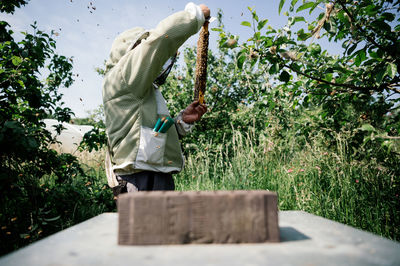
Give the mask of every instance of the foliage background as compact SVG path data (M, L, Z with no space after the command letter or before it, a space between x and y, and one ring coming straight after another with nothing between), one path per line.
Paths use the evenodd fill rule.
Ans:
M63 107L62 96L59 92L59 87L69 87L72 83L72 59L55 53L56 43L52 35L40 30L33 24L30 30L23 33L23 38L20 42L14 39L14 33L6 21L0 21L0 89L0 195L0 255L8 252L96 215L101 212L115 209L111 196L105 189L105 181L86 169L76 157L69 154L61 154L49 147L57 140L45 129L44 118L52 117L60 122L56 129L59 133L62 129L61 122L68 122L73 114L68 107ZM26 1L17 0L13 1L0 1L0 12L14 12L15 8L24 5Z

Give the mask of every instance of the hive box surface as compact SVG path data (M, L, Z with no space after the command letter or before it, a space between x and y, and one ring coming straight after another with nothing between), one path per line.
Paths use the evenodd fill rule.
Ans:
M119 197L118 202L119 221L118 242L122 245L148 245L171 244L200 243L245 243L278 242L279 238L277 203L277 194L269 191L226 191L204 192L188 192L161 191L157 192L139 192L124 194Z

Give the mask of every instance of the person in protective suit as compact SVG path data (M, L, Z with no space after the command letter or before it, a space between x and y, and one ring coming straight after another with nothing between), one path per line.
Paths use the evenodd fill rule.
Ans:
M197 33L210 15L210 11L207 6L188 3L183 11L178 12L161 21L155 29L149 30L137 27L128 30L119 35L113 42L109 59L106 64L106 72L103 83L103 100L108 141L108 151L106 155L106 170L109 185L113 190L115 196L121 193L148 190L175 190L172 174L181 171L184 164L184 160L178 135L184 136L191 131L194 122L199 121L203 114L207 111L206 106L196 101L192 103L175 118L171 118L164 99L158 87L164 83L175 60L178 48L191 36ZM161 122L175 124L167 129L167 124L161 131L155 127Z

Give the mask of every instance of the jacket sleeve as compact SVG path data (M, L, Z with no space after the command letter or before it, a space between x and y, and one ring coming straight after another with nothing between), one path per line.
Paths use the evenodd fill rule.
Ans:
M182 110L178 115L178 116L174 118L175 124L178 134L182 137L183 137L190 133L193 129L195 125L195 123L190 124L183 121L183 114L184 110Z
M129 52L121 59L119 63L122 79L126 83L126 88L138 98L143 98L148 89L152 88L152 84L159 74L162 69L163 64L172 56L176 53L178 49L187 39L198 31L204 21L199 20L198 16L193 12L187 11L182 11L174 14L161 21L155 29L149 31L149 37L141 42L142 43Z

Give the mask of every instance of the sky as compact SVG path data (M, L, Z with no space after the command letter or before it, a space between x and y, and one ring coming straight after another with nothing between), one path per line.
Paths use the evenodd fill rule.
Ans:
M89 111L96 109L102 102L102 77L96 73L95 68L102 66L104 61L108 58L113 39L120 33L132 27L140 26L149 29L153 28L164 18L178 11L182 10L189 1L173 0L107 0L30 0L27 5L19 9L12 15L1 14L1 20L7 20L14 32L27 31L31 32L29 25L37 21L38 29L50 32L55 31L57 36L54 36L57 42L57 53L69 57L73 57L74 74L75 82L71 87L59 89L64 94L63 101L66 106L72 109L76 117L86 117ZM239 36L242 41L250 37L252 33L251 29L240 24L243 20L251 21L251 16L247 7L255 7L260 18L269 20L268 24L276 28L281 28L287 23L287 17L278 13L279 0L227 0L209 1L205 0L201 2L193 2L197 4L205 3L211 9L211 15L216 15L218 9L221 9L224 15L223 20L227 31ZM210 49L216 48L217 32L210 31ZM197 41L198 35L193 35L181 49L186 46L194 46ZM216 27L216 21L210 28Z

